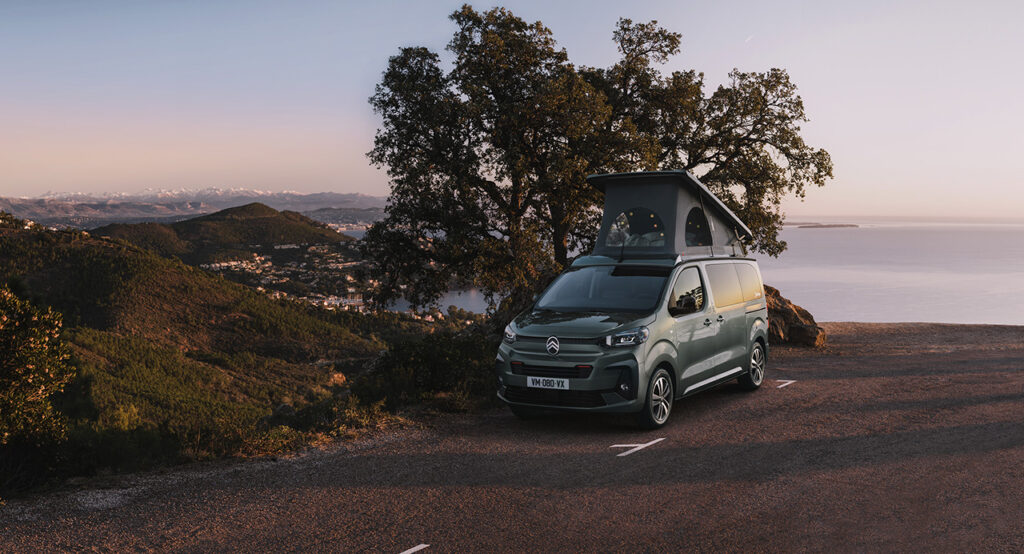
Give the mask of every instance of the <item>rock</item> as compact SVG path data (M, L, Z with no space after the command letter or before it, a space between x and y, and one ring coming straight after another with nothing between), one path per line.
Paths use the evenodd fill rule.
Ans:
M822 347L826 341L826 335L823 329L817 325L812 315L804 309L781 296L778 289L765 285L769 320L769 343L774 344L787 344L814 347Z
M332 386L340 387L345 385L347 381L346 377L343 373L339 372L332 373L328 384Z

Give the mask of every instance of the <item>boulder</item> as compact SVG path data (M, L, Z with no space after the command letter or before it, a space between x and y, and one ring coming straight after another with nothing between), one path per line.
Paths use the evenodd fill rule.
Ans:
M812 315L804 309L781 296L778 290L766 285L765 290L766 294L769 320L769 343L774 344L785 344L814 347L824 346L826 339L826 335L823 329L817 325Z

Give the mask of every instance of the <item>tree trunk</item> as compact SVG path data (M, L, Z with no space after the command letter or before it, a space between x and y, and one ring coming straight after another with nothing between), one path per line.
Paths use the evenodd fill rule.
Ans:
M567 244L568 226L564 224L557 224L553 226L552 237L552 241L555 261L564 269L568 264L568 248Z
M568 264L568 257L567 238L569 230L569 226L566 222L567 218L562 210L555 206L550 207L552 219L552 233L551 237L555 261L564 269Z

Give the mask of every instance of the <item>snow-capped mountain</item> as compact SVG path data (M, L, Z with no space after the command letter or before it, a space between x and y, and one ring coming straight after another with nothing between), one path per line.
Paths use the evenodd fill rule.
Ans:
M100 194L68 193L49 193L35 198L0 198L0 211L47 225L87 228L118 222L173 221L259 201L275 209L309 212L326 208L383 208L386 198L356 193L323 193L275 192L245 189L208 188L200 190L147 190L133 194L114 193Z

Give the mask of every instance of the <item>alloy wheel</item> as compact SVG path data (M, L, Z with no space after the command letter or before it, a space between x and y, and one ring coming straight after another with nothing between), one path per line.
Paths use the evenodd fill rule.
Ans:
M652 419L659 425L665 422L668 418L671 411L673 398L671 383L666 375L659 375L652 385L650 406Z
M765 365L765 358L763 349L760 344L755 344L754 348L751 354L750 365L750 378L754 385L760 385L764 377Z

